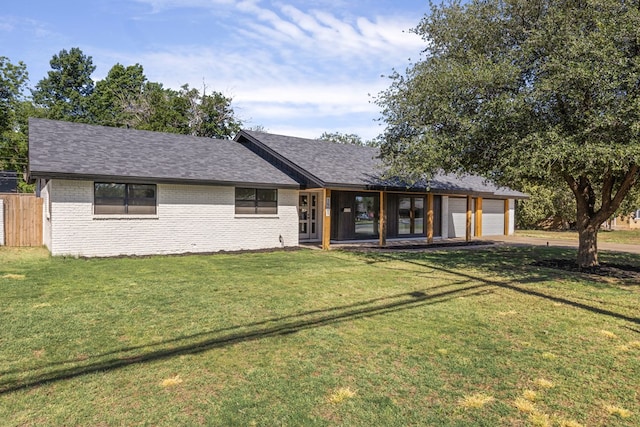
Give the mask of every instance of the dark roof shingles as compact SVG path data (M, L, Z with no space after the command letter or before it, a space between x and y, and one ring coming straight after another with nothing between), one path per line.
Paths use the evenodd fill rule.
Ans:
M42 119L29 119L30 172L33 177L59 176L80 177L112 177L122 179L145 179L166 182L183 182L233 184L242 183L297 187L298 183L260 157L233 141L157 132L98 126Z
M383 164L379 157L379 152L377 148L345 144L339 144L327 141L301 138L245 130L243 133L258 141L281 156L319 179L327 186L340 187L384 187L420 189L430 188L432 191L444 193L479 193L501 197L514 197L518 198L527 197L524 193L502 187L498 187L479 176L469 175L459 176L451 174L438 174L429 183L421 182L409 185L399 180L381 178L384 172Z

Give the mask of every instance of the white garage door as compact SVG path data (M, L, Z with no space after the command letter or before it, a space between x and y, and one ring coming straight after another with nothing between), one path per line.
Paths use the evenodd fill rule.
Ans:
M504 200L483 199L482 204L482 234L485 236L489 236L504 235Z
M467 202L466 198L458 198L450 197L448 203L449 212L448 213L449 220L448 221L448 238L462 237L466 237L466 222ZM475 200L473 200L472 215L472 222L471 220L472 227L471 234L475 235L475 229L474 225L475 221Z

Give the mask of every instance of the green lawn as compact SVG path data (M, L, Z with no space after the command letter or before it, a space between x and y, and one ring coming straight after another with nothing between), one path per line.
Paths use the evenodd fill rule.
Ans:
M640 426L640 284L612 279L589 280L584 276L529 265L535 258L574 258L574 253L555 248L501 248L389 255L307 250L266 253L108 259L51 258L41 249L20 250L0 248L0 425L180 425L299 426L475 425ZM602 253L601 260L640 266L640 256Z
M602 230L598 234L598 241L600 242L628 244L640 245L640 230L616 230L612 231ZM557 231L535 230L516 230L516 236L531 237L558 240L573 240L577 242L578 238L578 235L576 231Z

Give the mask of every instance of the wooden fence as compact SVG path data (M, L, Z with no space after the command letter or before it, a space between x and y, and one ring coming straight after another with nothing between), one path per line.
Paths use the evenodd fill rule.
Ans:
M6 246L41 246L43 243L43 235L42 212L43 206L42 199L36 197L32 194L0 194L0 198L4 200L4 217L2 222L4 223L4 237Z

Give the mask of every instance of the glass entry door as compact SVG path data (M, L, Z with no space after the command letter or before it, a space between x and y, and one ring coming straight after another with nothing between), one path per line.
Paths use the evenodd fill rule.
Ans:
M299 240L313 240L318 238L318 226L317 222L318 214L318 194L305 192L299 194Z
M425 197L405 196L399 197L398 226L398 235L423 235L425 232L425 214Z

